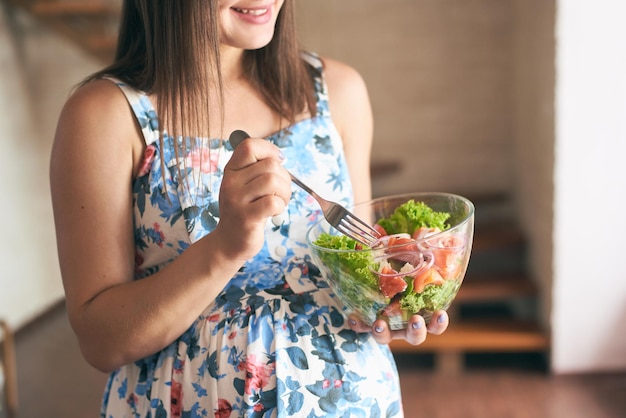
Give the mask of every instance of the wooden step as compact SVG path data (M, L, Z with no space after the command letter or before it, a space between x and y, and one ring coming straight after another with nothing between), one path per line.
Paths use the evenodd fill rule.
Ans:
M519 247L525 245L525 237L516 225L511 222L500 222L496 223L490 223L483 225L478 225L475 227L474 238L472 248L472 252L486 251L495 249L515 247Z
M545 351L549 345L549 340L545 333L535 324L529 322L514 320L504 320L498 321L485 319L478 321L463 321L450 324L448 330L441 335L429 335L423 344L416 346L411 345L403 340L394 340L390 345L392 352L401 353L434 352L520 352Z
M478 303L508 300L521 297L533 297L537 295L538 291L537 286L528 278L524 275L519 275L506 274L502 275L478 276L469 276L465 278L461 287L454 301L454 304L471 303Z
M87 15L106 16L120 16L120 9L112 6L111 2L99 1L72 0L52 1L45 1L41 0L31 4L30 8L33 13L40 16L57 16L66 15L83 16Z
M370 165L370 173L372 180L377 180L377 179L399 173L402 169L402 164L397 160L391 160L389 161L372 161Z

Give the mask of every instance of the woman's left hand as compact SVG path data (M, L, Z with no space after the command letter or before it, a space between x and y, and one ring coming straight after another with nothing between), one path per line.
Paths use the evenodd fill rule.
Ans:
M348 322L351 329L357 332L371 332L375 340L380 344L387 344L394 339L405 339L409 344L418 345L425 341L428 333L439 335L443 333L447 328L449 324L449 318L445 310L440 310L433 313L431 321L426 325L423 317L419 315L413 315L409 320L406 329L391 331L386 321L379 319L375 321L371 328L366 325L355 315L350 316Z

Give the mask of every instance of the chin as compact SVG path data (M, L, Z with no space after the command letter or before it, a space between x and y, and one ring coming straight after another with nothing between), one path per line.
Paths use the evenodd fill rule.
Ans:
M253 35L251 34L245 37L240 37L237 39L230 38L222 40L222 43L227 45L231 47L246 50L253 50L260 49L266 46L270 43L273 38L273 33L269 34L265 34Z
M243 49L250 50L254 50L263 48L267 46L271 41L273 37L274 36L269 36L271 37L267 37L260 39L255 39L248 44L249 45L243 48Z

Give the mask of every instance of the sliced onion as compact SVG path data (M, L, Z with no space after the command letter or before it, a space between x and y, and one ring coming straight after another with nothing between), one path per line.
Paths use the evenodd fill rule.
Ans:
M413 276L431 267L434 263L434 255L430 252L424 252L422 253L395 253L391 255L380 257L374 260L379 264L379 268L382 263L389 263L390 259L392 261L396 260L404 263L400 269L396 270L398 273L384 274L370 266L370 270L377 275L382 277L407 276ZM408 265L412 267L410 270L402 271L403 268Z

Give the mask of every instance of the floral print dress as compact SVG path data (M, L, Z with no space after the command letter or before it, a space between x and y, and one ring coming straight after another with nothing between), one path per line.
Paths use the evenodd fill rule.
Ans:
M164 349L146 358L122 367L111 374L104 395L101 413L102 418L159 417L403 417L397 370L389 348L376 343L369 333L360 334L349 329L339 302L311 260L305 238L308 227L321 216L319 205L307 194L295 186L286 212L267 221L265 245L261 251L244 265L186 332ZM219 220L218 194L224 167L232 154L232 148L227 140L174 139L165 135L164 147L159 146L156 112L146 95L112 79L124 92L142 129L147 145L143 165L133 185L136 252L136 280L158 271L214 228ZM306 54L316 86L318 113L312 118L303 120L267 138L281 149L286 156L284 166L328 199L350 205L352 192L340 137L330 117L321 62L316 55ZM177 164L176 147L185 148L187 158Z

